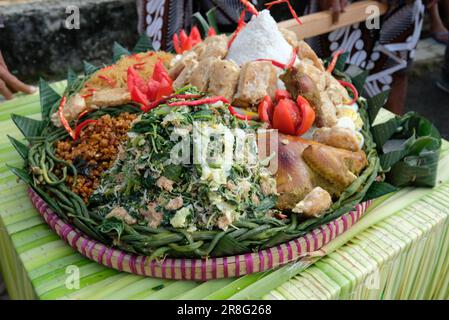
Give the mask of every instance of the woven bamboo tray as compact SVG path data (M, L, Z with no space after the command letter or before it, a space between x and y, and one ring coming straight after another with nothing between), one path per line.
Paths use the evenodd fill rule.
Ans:
M323 225L296 239L261 251L226 257L213 257L205 259L170 258L149 261L148 257L131 254L121 250L112 248L91 239L58 217L38 195L30 188L28 192L32 202L47 224L67 243L84 256L105 266L118 270L140 275L173 280L188 280L205 281L213 279L238 277L243 275L270 270L299 259L319 249L346 231L360 219L372 202L368 201L357 205L354 210L347 213L327 224Z

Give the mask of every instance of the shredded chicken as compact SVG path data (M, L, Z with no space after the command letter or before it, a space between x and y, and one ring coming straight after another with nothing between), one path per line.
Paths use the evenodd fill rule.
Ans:
M131 225L136 223L138 221L130 215L127 211L127 210L122 207L116 207L106 216L106 220L107 219L114 217L125 222L126 224Z
M182 207L183 205L183 200L182 196L179 196L175 198L170 200L165 207L165 209L170 210L176 210Z
M171 180L163 176L162 176L156 181L156 185L160 188L169 192L170 192L174 189L173 188L174 181Z
M140 214L144 217L147 222L148 220L148 226L151 227L155 228L159 226L162 222L163 218L163 213L160 212L156 210L157 204L153 202L149 204L148 205L146 210L142 209L139 210Z

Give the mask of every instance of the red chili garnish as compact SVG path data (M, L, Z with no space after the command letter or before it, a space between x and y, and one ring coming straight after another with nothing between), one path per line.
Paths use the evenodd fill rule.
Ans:
M358 91L357 90L353 84L342 80L338 80L339 83L343 86L350 89L351 90L353 94L353 98L350 102L346 103L347 105L351 105L357 101L359 97Z
M225 103L229 103L229 101L225 98L221 96L218 96L214 97L209 97L201 99L188 101L178 101L167 104L167 105L171 107L180 106L195 106L205 104L212 104L221 101Z
M181 54L183 52L181 44L179 40L179 38L177 34L175 33L173 36L173 43L174 49L177 54Z
M230 105L229 104L228 109L231 114L232 115L241 120L250 120L253 118L250 116L241 114L236 111L232 105Z
M144 65L145 65L145 62L139 62L141 63L137 63L133 65L133 68L136 70L142 70Z
M86 110L82 112L78 115L77 120L77 121L81 119L81 118L87 114L88 114L88 111Z
M252 14L257 16L259 13L256 8L255 8L253 4L252 4L247 0L241 0L241 2L246 8L246 10Z
M262 59L258 59L255 61L265 61L270 62L275 66L285 70L287 70L293 66L296 60L297 54L297 50L295 47L292 51L292 54L288 63L286 64L284 64L278 61L271 59L266 59L260 58Z
M86 127L88 124L92 123L96 123L97 121L98 120L88 119L77 125L75 129L74 140L77 140L80 136L81 132L85 126Z
M190 38L192 46L193 47L197 44L201 42L202 42L202 40L200 32L197 26L193 26L190 32L189 38Z
M329 65L326 70L326 72L331 73L332 73L335 67L338 60L338 58L343 52L342 50L339 50L335 51L332 57L332 59Z
M265 4L269 10L272 6L278 4L285 3L287 4L290 11L294 19L301 25L302 23L300 19L299 18L288 0L276 0L278 1L273 1Z
M228 43L228 48L230 48L230 47L240 31L241 31L246 24L244 20L246 12L246 9L241 12L238 22L237 27L233 34L232 34L231 38Z
M93 88L88 88L87 91L90 92L94 92L97 90ZM86 85L87 87L87 84Z
M93 93L90 93L86 94L80 96L84 99L90 98L89 97L93 96Z
M216 30L212 27L210 27L208 31L207 36L215 36L217 34Z
M267 59L261 58L256 60L257 61L261 61L270 62L275 66L279 68L284 69L286 68L286 65L278 61L271 59Z
M58 110L58 115L61 123L69 134L73 139L75 138L75 134L71 128L66 118L65 118L63 113L66 102L66 98L67 97L63 96L60 102Z
M297 48L295 48L297 47L293 48L291 58L290 56L290 60L286 66L285 69L287 69L287 70L291 68L295 64L297 56Z
M112 79L108 77L103 75L99 75L98 77L109 84L108 85L112 86L110 87L115 87L116 83L115 80Z

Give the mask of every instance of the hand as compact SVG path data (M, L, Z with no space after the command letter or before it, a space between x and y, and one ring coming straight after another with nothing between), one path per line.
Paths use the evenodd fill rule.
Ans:
M35 92L37 90L33 87L29 86L18 80L15 76L11 74L3 58L0 51L0 96L4 96L8 100L13 98L13 93L18 92L22 92L30 94Z
M319 0L319 8L322 10L330 10L332 14L332 21L334 24L338 22L340 13L344 12L346 7L349 3L348 0Z

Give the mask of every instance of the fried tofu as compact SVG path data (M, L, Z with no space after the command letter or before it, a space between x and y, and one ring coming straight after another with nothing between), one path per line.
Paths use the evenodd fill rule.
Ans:
M200 61L206 58L212 57L219 58L224 58L228 51L228 44L229 38L224 34L220 35L212 36L206 38L203 42L202 45L195 49L198 54L199 52L199 59Z
M91 104L96 106L100 108L116 106L127 104L132 102L131 95L127 89L128 88L113 88L111 89L104 89L96 91L93 94Z
M197 67L198 63L197 59L189 61L187 63L181 72L176 79L175 79L173 83L173 87L175 90L179 89L183 87L189 83L192 75L193 70Z
M194 51L189 51L184 54L177 60L175 61L173 67L172 65L168 71L168 73L171 79L176 79L184 69L187 66L191 65L193 60L197 60L198 56Z
M208 87L211 71L214 64L218 63L221 59L214 57L209 57L200 61L196 67L192 71L190 79L190 84L196 87L201 92L206 92Z
M245 63L242 67L239 80L237 93L234 97L234 104L239 106L246 107L258 104L267 94L272 98L274 98L275 91L277 88L277 76L276 69L270 62L264 61L253 61Z
M296 46L298 53L298 55L301 60L308 59L310 60L317 69L324 72L325 70L322 61L318 57L313 49L303 40L297 42L297 46Z
M240 74L240 68L234 61L230 60L219 60L211 66L209 84L208 91L211 95L218 96L222 96L231 102L237 88L238 83Z

